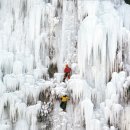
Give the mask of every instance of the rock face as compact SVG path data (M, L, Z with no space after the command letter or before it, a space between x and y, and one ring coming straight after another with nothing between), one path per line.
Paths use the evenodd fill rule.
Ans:
M48 70L49 76L50 78L54 77L54 72L55 74L58 70L58 69L56 64L50 64Z
M130 4L130 1L129 0L125 0L126 3L129 4Z

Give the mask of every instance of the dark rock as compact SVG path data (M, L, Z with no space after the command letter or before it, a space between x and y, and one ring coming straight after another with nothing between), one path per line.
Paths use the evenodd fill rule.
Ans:
M130 4L130 0L126 0L124 1L128 4Z
M54 63L50 64L48 70L49 76L50 78L54 77L54 73L56 73L58 71L57 66L57 64L52 64Z

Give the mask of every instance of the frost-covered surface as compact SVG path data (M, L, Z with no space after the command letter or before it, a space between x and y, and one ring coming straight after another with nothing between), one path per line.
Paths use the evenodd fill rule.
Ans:
M119 130L130 130L130 118L129 114L130 110L128 95L128 89L130 85L130 32L130 5L125 4L124 0L0 0L0 130L41 130L45 129L60 130ZM63 69L66 62L72 67L72 75L70 80L63 83ZM68 102L66 113L61 110L59 106L60 104L58 100L64 94L68 94L70 98ZM58 68L58 72L54 74L54 78L49 79L48 70L50 64L55 64ZM42 112L48 115L41 124L38 121L38 114L42 107L46 110ZM44 105L45 102L50 102L54 105L54 109L49 113Z
M125 59L129 58L129 55L126 53L129 53L129 36L130 38L129 27L130 24L129 19L129 9L130 9L129 5L127 5L123 4L119 6L118 11L110 1L105 1L101 2L95 1L93 5L93 2L88 2L90 4L86 9L87 16L81 23L80 30L79 28L78 51L78 58L79 62L78 62L80 70L82 77L85 77L90 84L100 90L104 90L104 85L110 78L113 71L120 71L122 68L123 70L122 61L128 62ZM96 10L94 10L89 7L92 7ZM125 13L123 13L124 11L125 9Z

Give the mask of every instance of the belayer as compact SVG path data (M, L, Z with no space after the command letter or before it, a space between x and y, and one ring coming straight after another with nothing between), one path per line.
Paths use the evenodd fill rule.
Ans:
M69 67L67 63L66 66L64 70L64 77L63 81L64 83L66 78L70 79L70 76L72 71L70 67Z
M63 95L61 98L61 102L60 106L63 110L64 111L66 112L66 109L67 101L70 100L68 96L67 95Z

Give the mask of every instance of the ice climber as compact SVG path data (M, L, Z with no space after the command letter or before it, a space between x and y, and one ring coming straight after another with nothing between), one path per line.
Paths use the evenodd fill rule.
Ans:
M61 102L60 106L63 110L64 111L66 112L66 109L67 101L70 100L68 96L67 95L63 95L61 98Z
M63 81L64 83L66 78L70 79L71 71L72 71L70 67L69 67L67 63L66 66L64 70L64 77Z

